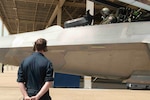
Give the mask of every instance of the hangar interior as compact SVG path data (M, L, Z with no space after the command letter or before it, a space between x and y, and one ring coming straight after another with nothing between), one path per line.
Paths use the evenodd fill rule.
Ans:
M141 8L141 6L137 5L132 5L126 2L122 2L124 1L122 0L0 0L0 16L3 22L6 26L10 34L16 34L21 33L34 31L41 30L54 25L59 25L63 27L64 27L64 24L66 21L82 17L83 16L86 14L86 2L89 1L94 2L94 16L95 16L94 20L94 24L99 24L102 19L101 20L101 16L102 16L100 12L102 8L106 7L110 9L112 13L116 13L117 9L120 7L128 7L135 10L139 10L142 12L143 16L141 20L142 21L149 21L150 19L150 8L148 11L147 8ZM136 1L148 6L150 5L150 1L148 0L136 0ZM95 84L94 81L106 82L106 80L99 80L95 78L92 78L93 82L94 85ZM116 83L115 81L111 81L112 83ZM83 78L81 78L81 81L83 81ZM81 83L81 87L83 84L84 83ZM127 0L123 0L125 1L129 1Z
M64 22L69 20L81 17L86 14L86 4L87 0L5 0L0 0L0 14L1 18L6 26L10 34L14 34L26 32L41 30L53 25L61 25L62 27L64 26ZM145 6L141 5L146 8L142 8L141 10L142 12L146 17L150 17L150 14L148 10L146 10L150 8L146 7L148 8L145 7L150 5L150 1L148 0L131 0L131 1L136 3L131 5L128 1L130 0L88 0L89 1L94 2L94 15L96 15L95 19L94 20L94 24L99 24L101 20L101 16L100 11L103 7L107 7L112 11L110 12L115 13L118 8L121 7L128 7L136 10L140 8L141 7L140 3L138 6L135 1L139 2Z

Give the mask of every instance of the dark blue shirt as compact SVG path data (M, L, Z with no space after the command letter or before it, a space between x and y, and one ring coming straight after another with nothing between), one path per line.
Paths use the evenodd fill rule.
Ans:
M23 82L25 85L28 91L29 88L30 89L37 90L39 91L45 83L45 82L49 81L53 81L53 71L52 64L43 54L38 52L34 52L32 55L23 60L23 61L20 66L18 71L18 75L17 82Z

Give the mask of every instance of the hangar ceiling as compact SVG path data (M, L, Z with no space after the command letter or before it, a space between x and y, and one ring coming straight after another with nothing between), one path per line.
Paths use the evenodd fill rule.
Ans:
M44 29L49 26L54 25L58 24L57 23L56 13L58 8L56 7L61 7L62 5L62 19L61 24L62 28L65 21L81 17L84 15L85 15L86 5L86 0L43 0L0 0L0 15L3 21L11 34L33 31ZM112 12L114 12L118 9L117 8L122 6L126 7L130 7L134 9L138 9L137 7L121 2L118 0L96 0L101 2L97 3L95 3L95 10L94 14L99 14L101 9L104 7L106 7L110 8ZM99 23L100 15L99 15L95 21L94 24L95 24ZM143 0L148 2L150 5L149 0ZM147 11L142 10L145 12Z

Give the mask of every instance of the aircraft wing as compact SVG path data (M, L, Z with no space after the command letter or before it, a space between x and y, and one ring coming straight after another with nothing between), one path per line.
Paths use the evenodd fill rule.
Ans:
M87 26L80 27L68 28L63 29L62 27L58 26L53 26L47 29L38 31L23 33L1 37L0 38L2 42L0 42L0 48L13 48L28 47L32 47L36 39L40 38L44 38L48 40L48 46L53 46L53 45L57 46L62 45L67 45L94 44L100 44L123 43L138 42L142 42L149 43L150 41L150 27L149 29L150 22L133 22L131 23L122 23L101 25Z

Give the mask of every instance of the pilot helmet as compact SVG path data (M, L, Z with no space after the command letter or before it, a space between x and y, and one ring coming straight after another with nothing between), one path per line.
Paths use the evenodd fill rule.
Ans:
M110 12L109 8L105 7L101 10L101 14L104 16L108 16L110 13Z

